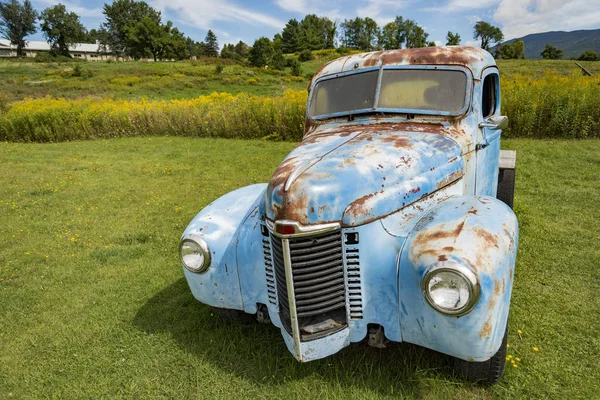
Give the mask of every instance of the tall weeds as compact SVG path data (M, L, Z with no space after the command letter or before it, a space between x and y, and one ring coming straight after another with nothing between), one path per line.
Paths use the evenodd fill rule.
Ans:
M261 97L243 93L236 95L217 93L188 100L155 101L141 100L86 99L70 100L51 98L31 99L8 104L0 104L0 141L50 142L143 135L167 135L256 139L265 137L277 140L299 140L302 136L305 111L306 92L288 90L280 97ZM600 77L563 76L547 74L539 78L517 75L502 79L502 113L510 118L510 127L503 133L507 137L524 137L547 138L555 137L572 138L600 137Z

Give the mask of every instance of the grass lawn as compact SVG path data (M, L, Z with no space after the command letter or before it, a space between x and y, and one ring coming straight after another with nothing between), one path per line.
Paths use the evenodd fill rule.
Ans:
M300 365L288 352L277 328L265 325L239 326L226 324L212 314L210 308L192 299L178 261L177 247L180 234L191 218L213 199L240 186L266 181L294 143L155 137L47 144L0 143L0 398L101 398L106 397L229 398L370 398L393 397L424 398L595 398L600 391L600 275L598 271L600 256L600 140L576 141L505 140L503 147L519 151L516 208L522 228L510 319L509 350L518 367L508 364L505 379L490 388L472 385L454 376L445 356L407 344L393 344L383 351L355 343L331 358Z

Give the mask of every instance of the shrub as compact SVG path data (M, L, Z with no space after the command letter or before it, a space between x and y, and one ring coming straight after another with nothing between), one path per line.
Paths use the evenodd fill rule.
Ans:
M290 62L291 66L291 71L292 75L296 76L300 76L302 72L301 69L301 65L298 59L295 58Z
M217 74L221 74L223 72L224 68L225 67L221 64L217 64L215 67L215 73Z
M257 78L249 78L247 81L248 84L253 84L251 85L257 84L258 80Z
M304 62L309 61L314 59L313 53L310 50L306 49L302 51L301 51L298 58L300 60L298 61Z
M36 54L35 58L34 58L36 62L44 62L46 63L55 61L55 58L51 55L48 53L44 52L40 52Z

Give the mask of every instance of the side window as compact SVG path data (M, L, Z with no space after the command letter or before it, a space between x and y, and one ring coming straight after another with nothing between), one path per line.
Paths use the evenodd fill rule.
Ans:
M483 83L482 98L482 113L484 118L488 118L492 116L496 112L497 96L497 84L498 74L493 73L486 76Z

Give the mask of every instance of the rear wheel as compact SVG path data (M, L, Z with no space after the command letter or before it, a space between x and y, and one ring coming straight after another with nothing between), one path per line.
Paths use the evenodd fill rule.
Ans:
M223 308L211 307L213 312L222 319L230 322L235 323L250 324L256 322L256 315L249 314L244 312L245 311Z
M471 362L456 358L454 358L454 366L455 370L464 376L469 381L491 384L496 382L501 379L504 373L507 350L507 338L508 328L507 326L500 348L494 356L488 360L483 362Z

